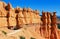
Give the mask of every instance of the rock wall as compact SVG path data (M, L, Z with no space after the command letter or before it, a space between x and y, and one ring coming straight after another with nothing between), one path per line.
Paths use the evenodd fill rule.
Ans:
M40 18L38 10L33 10L29 8L22 8L16 7L18 8L13 8L10 3L9 3L5 5L2 1L0 4L0 9L1 7L0 12L0 18L1 24L0 22L1 27L4 26L9 26L7 27L12 26L16 27L14 26L24 27L19 25L23 25L28 24L40 23ZM4 6L4 7L3 8L3 6ZM37 20L39 21L36 21ZM3 24L4 24L4 25L3 26Z

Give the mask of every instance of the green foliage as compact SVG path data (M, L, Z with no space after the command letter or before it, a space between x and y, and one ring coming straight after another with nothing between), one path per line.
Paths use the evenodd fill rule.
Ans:
M58 28L60 29L60 24L58 24Z
M32 37L31 37L30 39L36 39Z
M6 35L7 33L5 31L1 31Z
M21 36L20 35L20 39L25 39L25 37Z

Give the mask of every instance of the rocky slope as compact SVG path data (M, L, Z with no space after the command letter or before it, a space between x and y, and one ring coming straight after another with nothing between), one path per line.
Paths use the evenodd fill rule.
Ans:
M44 38L40 36L42 35L40 35L35 31L34 27L25 27L18 30L10 30L4 27L5 28L1 28L0 31L0 39L20 39L21 35L23 37L25 37L25 39L31 39L31 37L37 39L44 39ZM5 34L4 34L5 31L7 33ZM4 31L4 32L3 32L3 31Z

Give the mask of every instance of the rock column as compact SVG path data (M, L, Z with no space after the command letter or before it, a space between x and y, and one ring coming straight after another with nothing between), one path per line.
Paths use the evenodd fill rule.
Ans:
M14 26L15 28L16 24L16 17L15 10L11 8L11 4L10 6L9 2L6 8L8 12L7 13L7 17L8 27L9 29L13 29Z
M20 27L24 27L22 26L26 23L24 18L23 9L22 8L18 8L19 13L17 15L19 16L16 17L18 21L17 20L17 25Z
M50 18L52 18L51 21L51 38L49 39L59 39L58 35L57 26L57 21L56 12L53 12L53 16Z
M6 27L6 26L9 26L7 25L7 11L5 10L5 8L6 7L5 4L3 2L0 2L0 27ZM4 7L5 6L5 7ZM4 8L3 8L4 7Z
M27 18L27 9L25 8L23 8L23 12L22 12L24 16L24 19L23 24L27 24L28 23Z
M47 26L48 34L48 38L46 39L50 39L51 31L51 18L50 14L52 13L47 12Z
M30 7L29 9L28 7L26 16L27 24L31 24L31 13L32 11Z
M42 36L46 38L48 37L47 30L47 12L42 12L42 23L43 21L41 32L42 30Z

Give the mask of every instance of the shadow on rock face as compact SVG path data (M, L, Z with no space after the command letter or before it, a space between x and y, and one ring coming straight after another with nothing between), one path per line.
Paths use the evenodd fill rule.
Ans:
M22 27L18 27L14 26L16 27L12 26L8 26L7 28L11 30L17 30L21 28Z

